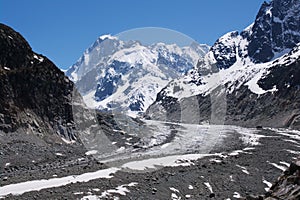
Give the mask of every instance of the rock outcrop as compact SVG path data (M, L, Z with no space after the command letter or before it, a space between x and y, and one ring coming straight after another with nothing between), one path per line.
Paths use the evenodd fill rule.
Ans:
M72 131L73 124L72 111L72 107L71 103L72 99L73 83L65 76L63 72L54 65L49 59L42 55L34 53L27 41L20 34L4 24L0 24L0 130L6 132L13 132L20 129L26 133L34 133L44 137L49 137L53 139L58 139L61 137L68 140L75 140L76 138Z

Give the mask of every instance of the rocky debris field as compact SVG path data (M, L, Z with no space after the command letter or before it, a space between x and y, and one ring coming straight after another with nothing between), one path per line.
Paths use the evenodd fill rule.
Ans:
M75 144L69 145L57 145L49 149L46 144L36 144L28 139L20 138L18 134L7 134L1 133L1 150L0 154L1 166L0 179L1 177L0 197L8 199L138 199L236 199L256 194L262 194L266 193L282 172L288 168L290 162L296 159L300 150L300 132L284 129L266 129L257 130L254 137L249 137L247 141L239 132L228 132L227 136L203 157L196 160L188 159L177 160L178 165L174 166L157 167L157 170L131 170L104 164L87 153L88 151L83 146ZM31 186L27 193L23 191L26 187L26 182ZM41 183L36 180L48 179L47 183ZM283 175L293 177L295 171ZM56 178L56 187L50 186ZM45 185L43 189L37 189L40 185ZM278 181L276 185L271 190L278 188ZM13 189L14 194L7 194ZM134 169L134 165L126 165ZM71 179L66 181L65 177ZM17 183L23 183L23 186Z

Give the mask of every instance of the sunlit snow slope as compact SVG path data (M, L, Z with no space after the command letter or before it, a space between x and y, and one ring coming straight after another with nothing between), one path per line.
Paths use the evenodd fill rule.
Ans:
M164 87L173 79L183 75L195 67L199 59L205 55L209 48L207 45L200 45L194 42L190 46L180 47L175 44L156 43L151 45L144 45L137 41L123 41L114 36L106 35L98 38L96 42L91 47L87 49L83 55L66 73L75 83L88 106L94 108L111 110L112 109L118 112L122 112L133 115L144 112L154 101L158 92Z

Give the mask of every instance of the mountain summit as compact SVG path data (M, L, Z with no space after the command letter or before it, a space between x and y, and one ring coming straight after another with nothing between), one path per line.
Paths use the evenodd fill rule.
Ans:
M275 59L290 51L296 44L300 42L300 3L296 0L274 0L269 3L264 2L259 11L256 17L255 22L240 33L236 31L230 32L219 38L213 46L210 51L212 55L211 61L216 62L217 68L224 69L228 68L240 60L241 60L243 65L249 62L256 63L264 63Z
M174 121L183 120L182 115L188 106L195 107L189 111L189 122L193 117L193 122L197 123L205 121L210 121L213 116L219 115L217 109L216 113L212 113L213 105L217 108L222 104L223 108L222 114L225 118L225 123L247 126L255 126L259 125L270 126L288 126L299 127L299 71L300 13L300 1L288 0L275 0L268 3L264 3L261 7L257 15L255 22L240 33L236 31L227 33L216 41L209 51L190 74L182 78L170 82L158 95L156 102L148 109L146 113L149 118L157 119L162 117L156 114L157 110L162 110L168 118L168 120ZM288 102L296 102L293 104Z
M83 96L87 105L93 108L108 110L113 110L133 115L143 112L153 103L158 92L170 81L186 73L194 67L200 58L206 54L209 48L207 45L200 45L194 42L190 46L180 47L175 44L156 43L151 45L144 45L138 41L123 41L114 36L106 35L98 38L96 42L89 48L85 51L83 55L66 73L75 83L78 89Z

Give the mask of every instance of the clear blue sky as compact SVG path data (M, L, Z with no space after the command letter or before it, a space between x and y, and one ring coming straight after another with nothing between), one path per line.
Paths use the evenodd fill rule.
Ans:
M237 30L241 31L253 22L263 0L0 0L0 22L12 27L24 36L36 52L47 56L59 67L64 69L76 62L86 48L87 48L96 40L98 36L108 33L114 35L130 29L144 27L161 27L175 30L186 34L200 43L205 43L211 45L221 36L229 31Z

